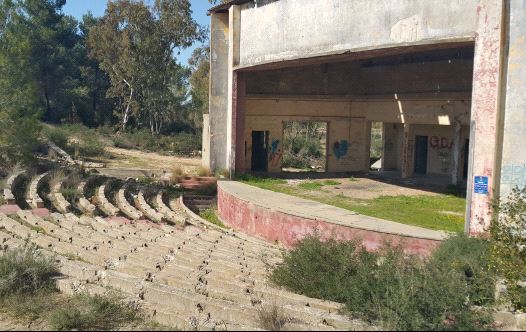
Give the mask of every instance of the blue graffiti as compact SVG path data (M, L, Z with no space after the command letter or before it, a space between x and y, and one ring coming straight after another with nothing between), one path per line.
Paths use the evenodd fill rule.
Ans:
M272 143L271 144L271 154L275 154L277 153L280 142L281 141L277 139L273 139Z
M348 149L348 141L346 140L342 140L334 143L333 148L334 155L335 155L338 160L339 160L346 155L347 155Z

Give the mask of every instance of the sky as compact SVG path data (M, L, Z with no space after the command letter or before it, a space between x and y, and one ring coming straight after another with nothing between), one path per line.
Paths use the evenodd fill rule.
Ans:
M91 11L95 17L103 16L106 6L107 0L67 0L66 4L63 8L63 12L68 15L74 16L77 20L81 20L83 15L90 11ZM210 20L206 13L211 6L207 0L190 0L192 7L194 19L201 25L205 26L209 26ZM201 44L196 44L185 50L181 50L179 55L176 55L179 62L186 65L190 56L191 56L193 50Z

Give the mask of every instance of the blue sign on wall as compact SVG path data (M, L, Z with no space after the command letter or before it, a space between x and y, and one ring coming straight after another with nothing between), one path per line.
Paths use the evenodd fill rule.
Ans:
M488 195L488 177L484 176L475 176L474 181L474 193L478 194L487 195Z

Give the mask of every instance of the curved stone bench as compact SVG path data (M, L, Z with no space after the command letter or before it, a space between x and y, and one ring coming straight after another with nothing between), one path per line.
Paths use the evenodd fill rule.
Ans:
M126 198L125 195L125 187L121 187L123 188L120 188L116 195L115 199L117 204L117 206L123 214L130 218L134 220L138 220L142 218L143 214L129 203Z
M120 209L116 207L111 203L109 201L106 197L105 192L105 185L101 185L97 190L97 194L96 196L97 200L97 204L100 210L108 216L114 216L118 215Z
M52 203L54 208L59 212L65 214L69 213L71 208L71 203L66 200L61 192L62 186L62 182L58 182L51 188L51 192L48 197L51 202Z
M165 192L161 191L156 195L155 200L156 207L158 212L162 213L167 219L173 223L178 224L184 224L186 220L186 218L182 215L178 214L171 209L165 204L163 199L164 193Z
M144 194L142 190L134 197L136 207L149 219L152 221L159 223L163 222L165 218L164 214L158 212L150 206L144 197Z
M77 201L76 204L77 208L84 214L91 216L95 214L96 210L96 206L91 203L85 196L85 194L84 189L86 185L86 181L81 181L83 182L80 182L77 188L81 195Z
M49 172L45 172L33 178L31 182L30 181L29 189L27 197L27 201L30 206L35 209L38 208L44 208L44 200L40 197L38 193L38 189L40 188L42 181L45 181L45 179L49 174Z
M426 255L439 245L449 235L445 232L432 230L367 216L333 206L255 187L234 181L219 181L218 186L218 208L219 216L227 226L250 235L262 238L271 243L277 242L291 248L300 240L315 233L323 239L332 238L339 240L352 240L359 239L368 250L374 250L383 246L386 242L402 246L407 253Z
M12 205L16 204L16 199L13 193L14 191L14 186L18 181L19 177L20 177L25 174L25 171L19 171L9 176L6 182L5 187L3 191L4 198L7 203L8 204Z

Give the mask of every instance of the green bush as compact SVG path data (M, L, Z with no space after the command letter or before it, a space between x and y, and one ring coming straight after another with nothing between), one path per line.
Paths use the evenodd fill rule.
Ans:
M70 300L70 305L59 309L50 314L50 324L53 329L58 330L112 330L121 326L138 320L137 312L123 304L121 300L117 297L103 296L97 296L77 295Z
M526 279L526 188L520 190L516 187L505 201L494 203L494 208L495 212L490 229L491 239L491 261L498 274L504 278L507 286L507 295L513 306L517 309L526 309L526 287L522 286Z
M305 239L293 250L285 254L284 262L274 270L271 276L272 281L289 289L308 296L345 303L345 307L349 314L375 324L380 324L383 328L397 330L443 330L486 329L491 320L483 311L478 313L472 310L472 305L489 303L493 300L487 297L493 286L482 287L482 283L492 281L491 277L487 276L487 244L475 243L480 240L455 237L444 242L444 246L428 259L405 255L400 248L385 246L377 252L369 252L356 242L339 242L331 240L324 243L313 236ZM482 250L478 253L469 253L470 250ZM448 258L445 252L451 252Z
M26 245L26 246L12 250L7 251L0 255L0 296L1 298L13 295L26 294L35 294L41 290L54 288L52 277L58 275L58 270L52 259L43 256L34 246Z

